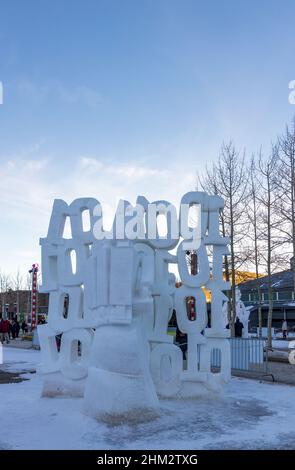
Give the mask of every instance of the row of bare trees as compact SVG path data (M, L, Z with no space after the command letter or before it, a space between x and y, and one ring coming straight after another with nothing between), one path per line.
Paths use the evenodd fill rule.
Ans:
M223 144L217 161L206 168L204 172L198 175L198 187L212 194L218 194L224 198L226 203L220 219L222 234L230 238L230 254L226 256L224 268L226 280L231 281L231 287L228 317L230 327L233 333L236 316L236 293L237 272L244 271L254 272L257 280L263 274L268 275L268 346L271 347L271 335L273 304L273 288L270 277L275 272L289 266L290 258L295 255L295 117L290 126L286 126L285 130L272 145L269 153L264 153L261 148L257 154L247 158L246 153L238 150L233 141ZM262 323L261 305L262 301L260 287L257 281L258 312L260 335ZM295 262L292 266L294 289L295 293Z
M6 274L6 273L0 270L0 293L1 313L3 318L5 315L5 309L8 293L12 290L16 292L16 303L17 313L19 313L19 292L22 290L29 290L31 285L31 279L29 275L25 278L18 269L15 275Z

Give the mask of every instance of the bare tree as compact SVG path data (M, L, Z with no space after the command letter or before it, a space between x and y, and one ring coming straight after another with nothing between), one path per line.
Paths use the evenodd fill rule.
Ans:
M295 116L290 126L286 126L285 133L278 138L277 154L278 160L278 175L277 182L280 192L279 209L282 216L282 223L280 227L280 231L282 236L282 242L287 248L287 253L291 254L293 258L293 263L291 263L291 268L293 272L293 290L295 293Z
M279 198L277 182L277 176L278 162L276 156L277 149L273 147L272 152L269 157L263 158L261 151L258 162L259 180L260 190L257 196L262 209L260 237L265 247L261 250L260 263L266 265L268 292L268 312L267 325L268 347L271 348L272 344L272 338L271 331L272 327L273 305L273 289L271 277L281 259L277 249L281 245L281 241L278 235L278 230L280 223L280 215L277 210Z
M233 142L231 141L222 145L219 157L218 162L210 168L207 167L204 174L199 177L199 184L203 189L212 194L217 194L224 198L225 206L221 216L221 231L224 236L229 236L230 240L230 256L225 258L225 272L226 280L231 280L231 301L229 305L228 319L232 334L234 336L234 327L236 316L236 270L243 265L248 257L248 253L246 253L244 240L249 221L246 215L245 208L249 195L249 174L245 160L245 152L242 154L237 150Z
M255 158L256 157L252 156L250 168L250 198L247 212L250 223L250 229L248 233L248 238L250 239L252 252L250 258L255 267L256 287L257 299L258 317L259 337L262 337L262 296L259 278L260 278L261 262L261 249L262 251L260 232L261 228L260 221L260 211L259 192L260 188L259 181L257 177L257 168Z
M21 274L19 269L18 269L15 275L12 279L12 286L13 288L16 292L16 312L17 316L19 315L20 311L20 297L19 299L20 290L23 288L24 284L24 280L22 274Z
M2 318L5 318L6 316L6 295L11 286L10 276L3 272L0 272L0 289L2 308Z

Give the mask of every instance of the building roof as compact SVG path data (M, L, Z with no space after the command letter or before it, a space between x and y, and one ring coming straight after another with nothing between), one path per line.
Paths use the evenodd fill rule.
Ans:
M272 288L275 290L293 290L293 273L291 269L272 274L270 277ZM269 276L260 277L260 278L257 280L250 280L242 283L238 285L238 286L241 291L249 290L249 291L257 289L257 281L261 290L268 290Z

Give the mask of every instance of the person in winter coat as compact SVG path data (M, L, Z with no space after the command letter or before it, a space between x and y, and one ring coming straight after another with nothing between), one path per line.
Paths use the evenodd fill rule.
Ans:
M238 316L236 319L235 326L235 337L242 337L243 329L244 328L243 324L240 320Z
M13 339L12 326L12 322L11 320L7 320L9 324L8 334L9 338L10 341L12 337Z
M20 329L20 325L17 319L16 320L16 338L20 337L19 336Z
M16 337L16 323L14 319L13 319L11 323L11 330L12 338L15 339Z
M285 319L282 323L282 328L283 338L287 338L288 331L288 327L287 322Z
M24 334L28 332L28 326L26 322L24 321L23 320L21 327L23 335Z
M183 360L186 360L187 346L187 334L181 332L177 325L176 336L176 343L180 348L182 352L183 356Z
M5 340L8 345L9 342L9 336L10 322L7 320L2 318L0 322L0 335L2 344L3 344Z

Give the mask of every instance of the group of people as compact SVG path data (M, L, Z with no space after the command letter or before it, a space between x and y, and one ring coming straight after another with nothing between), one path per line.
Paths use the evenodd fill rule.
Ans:
M11 320L2 318L0 321L0 339L3 345L4 342L8 343L12 339L18 338L19 337L20 329L22 330L23 334L27 332L28 330L28 326L27 324L24 320L20 326L20 324L17 319L18 318L14 318Z

